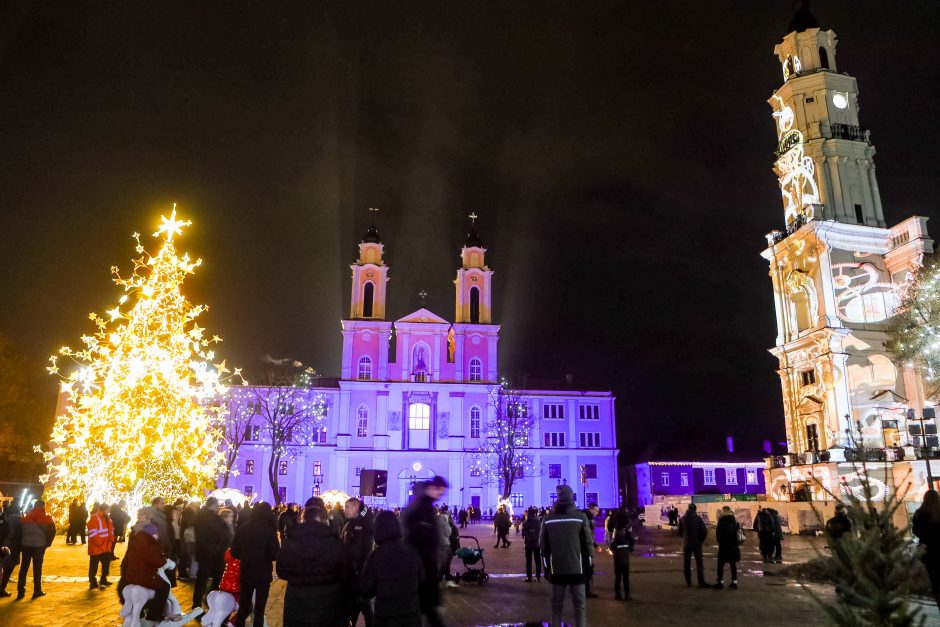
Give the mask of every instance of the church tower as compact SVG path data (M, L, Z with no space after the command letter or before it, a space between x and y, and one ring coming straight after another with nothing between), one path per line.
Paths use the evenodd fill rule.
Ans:
M772 354L778 358L789 454L771 459L767 485L772 498L824 498L818 481L838 495L848 476L849 486L857 486L855 443L878 452L874 466L880 474L875 484L885 491L896 489L893 464L904 461L903 475L912 474L922 489L926 468L916 454L923 442L918 419L926 418L927 444L937 439L933 408L925 401L921 378L885 350L887 324L900 302L902 292L933 246L926 229L927 218L915 216L887 229L877 184L869 132L859 125L859 94L855 78L836 71L836 33L820 27L804 5L792 20L790 31L774 49L784 81L770 99L778 142L774 166L784 203L784 230L769 233L763 256L770 264L778 332ZM917 498L916 489L907 498Z
M350 309L349 319L342 321L343 345L342 379L385 380L388 375L389 342L392 323L386 321L386 293L388 267L383 260L384 247L375 224L371 224L359 245L359 258L350 266L352 271Z
M492 270L484 263L486 250L475 226L477 215L470 213L471 226L461 250L461 264L455 280L456 313L450 345L454 351L455 377L458 381L493 383L498 379L497 349L499 326L492 324Z

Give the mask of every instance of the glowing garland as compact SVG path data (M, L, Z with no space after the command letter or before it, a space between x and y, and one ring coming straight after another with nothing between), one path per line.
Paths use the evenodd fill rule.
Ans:
M77 364L62 380L61 389L69 401L63 413L56 418L48 449L43 452L49 473L39 478L46 486L45 497L59 515L72 498L113 503L124 499L131 510L156 495L170 500L195 497L214 486L223 462L218 424L225 419L226 407L217 401L225 390L219 376L230 373L224 362L216 363L212 346L222 340L216 335L209 338L194 320L208 308L190 304L180 291L181 282L202 263L177 254L172 239L191 223L177 220L175 204L170 218L164 217L154 237L163 236L162 247L154 257L146 253L135 232L137 258L130 278L122 278L117 267L111 268L115 283L125 291L108 315L89 314L97 330L81 337L84 349L61 348L58 353ZM57 356L52 356L49 373L60 374ZM231 377L241 376L236 368Z
M813 218L812 205L819 203L819 194L815 179L815 164L812 157L804 155L803 145L804 139L802 132L793 128L794 114L790 107L785 105L780 96L774 96L776 102L773 116L777 121L779 145L776 165L779 170L779 183L785 206L785 219L788 224L796 220L799 215L804 215L808 218Z

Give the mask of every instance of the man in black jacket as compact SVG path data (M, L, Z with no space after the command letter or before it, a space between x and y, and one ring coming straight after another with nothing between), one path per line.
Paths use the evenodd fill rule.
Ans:
M288 582L284 600L283 624L293 627L336 627L343 624L342 585L346 577L346 571L341 540L329 526L328 514L322 500L312 496L304 512L303 522L292 527L283 541L276 568L279 577Z
M264 612L272 580L272 563L278 558L279 546L277 535L277 522L268 503L259 501L252 509L250 520L238 527L231 547L232 557L240 561L240 592L239 609L234 623L236 627L243 627L252 609L252 598L254 594L253 625L264 625Z
M442 542L439 524L433 502L441 497L448 485L444 477L436 476L428 482L416 482L414 489L414 498L404 517L405 541L416 549L420 556L425 570L426 576L421 586L420 599L421 610L426 616L431 627L443 627L444 624L440 614L440 594L436 575L439 571L439 550Z
M696 505L691 502L685 515L679 520L678 533L683 539L683 562L684 574L687 586L691 586L691 556L695 555L696 563L698 584L699 588L710 588L704 577L704 570L702 546L707 534L707 529L704 522L698 514Z
M372 551L374 534L371 514L358 498L350 498L344 504L346 522L343 528L342 539L349 578L345 587L347 615L351 626L355 627L360 611L362 612L366 627L373 627L373 616L371 604L361 597L358 587L359 579L366 560Z
M225 566L224 555L230 543L231 539L227 525L218 513L219 507L218 500L214 497L209 497L196 516L195 525L196 544L195 551L195 556L198 566L193 599L193 608L202 607L208 579L212 578L212 586L209 591L218 589Z
M426 576L421 558L413 547L403 542L400 525L394 512L384 511L378 514L375 521L375 541L378 546L366 560L360 580L360 591L364 598L375 598L374 619L376 627L421 627L421 615L419 597L419 589Z
M552 584L552 595L551 602L552 616L551 627L560 627L566 590L570 593L575 612L575 627L586 627L587 621L585 598L585 566L592 563L593 541L587 516L576 508L572 488L565 483L556 487L557 499L551 513L546 516L542 524L540 534L540 548L547 578Z

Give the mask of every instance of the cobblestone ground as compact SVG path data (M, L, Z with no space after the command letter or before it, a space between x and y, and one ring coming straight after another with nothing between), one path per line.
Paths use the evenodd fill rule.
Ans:
M798 624L804 627L826 624L819 609L802 585L778 577L764 576L764 565L758 560L755 537L749 535L741 564L740 589L717 591L685 587L682 575L678 538L664 531L643 530L632 562L631 583L633 601L614 601L612 591L613 574L609 555L598 554L595 588L602 598L588 600L588 622L595 625L654 625L685 624L708 625ZM445 617L448 625L463 626L540 623L549 619L549 583L524 583L524 553L520 536L510 535L513 543L510 549L492 549L495 538L489 525L471 526L465 533L478 536L485 550L486 566L492 577L484 585L466 584L445 593ZM0 625L57 627L119 625L119 606L114 589L89 591L86 577L87 557L83 546L66 546L61 535L47 553L43 588L49 596L31 601L32 583L28 583L26 600L0 599ZM793 536L784 542L785 563L804 561L815 556L813 540ZM270 627L281 627L284 582L275 582L267 613ZM715 581L715 546L705 548L706 578ZM192 588L183 582L174 591L186 608L191 597ZM929 625L940 625L940 614L930 603L923 603ZM831 591L817 586L813 591L830 598ZM455 558L452 569L459 571L464 567ZM566 607L566 622L571 619L570 602ZM123 555L123 545L119 545L118 555ZM199 627L195 621L185 627ZM780 566L767 566L769 572Z

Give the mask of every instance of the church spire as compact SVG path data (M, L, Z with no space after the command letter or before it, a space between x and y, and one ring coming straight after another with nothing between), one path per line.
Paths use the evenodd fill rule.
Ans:
M359 257L352 266L352 284L350 314L350 319L371 319L384 320L388 266L385 265L383 257L384 247L376 225L373 221L359 244ZM376 207L368 209L374 215L379 211Z
M486 251L475 225L478 216L473 212L469 216L471 224L461 251L462 266L458 271L455 281L456 291L456 310L455 321L459 323L484 324L491 324L491 280L492 272L485 264L484 258Z

